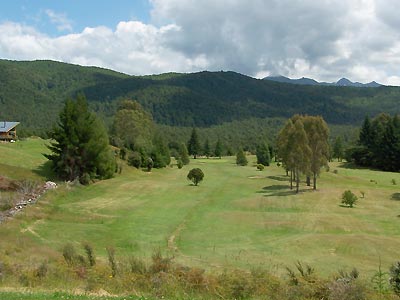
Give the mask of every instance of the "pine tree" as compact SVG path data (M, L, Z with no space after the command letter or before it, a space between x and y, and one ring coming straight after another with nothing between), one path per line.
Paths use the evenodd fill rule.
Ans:
M105 127L95 115L89 111L86 99L83 95L78 95L76 101L68 98L63 109L60 114L58 126L54 128L50 135L54 141L48 147L53 153L49 155L45 155L52 163L53 170L62 179L71 181L77 179L83 184L87 184L94 179L104 179L112 177L115 171L115 158L109 146L109 139Z
M239 149L238 153L237 151L236 160L236 164L240 166L246 166L248 163L248 161L244 152L242 149Z
M206 139L203 149L203 154L208 158L210 157L211 153L210 144L209 146L209 141L210 140Z
M188 165L190 162L188 151L185 144L183 143L179 146L178 155L179 153L179 157L184 165Z
M267 144L268 143L263 142L257 146L256 153L257 160L257 164L261 164L265 166L269 166L270 164L270 150Z
M216 157L217 157L221 158L222 156L222 144L220 140L221 139L218 139L216 144L214 153Z
M199 141L196 129L194 128L193 127L190 139L188 142L188 151L190 155L193 155L193 158L196 159L198 155L199 155L201 151L201 147Z

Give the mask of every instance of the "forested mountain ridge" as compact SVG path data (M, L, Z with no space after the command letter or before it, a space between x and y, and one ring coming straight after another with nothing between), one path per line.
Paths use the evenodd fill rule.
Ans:
M366 115L373 116L381 112L394 113L400 112L400 87L357 88L353 87L319 86L303 86L256 79L233 72L202 72L186 74L172 73L147 76L131 76L100 68L80 66L50 61L19 62L0 60L0 119L22 121L21 128L36 133L40 133L50 128L57 119L59 110L67 97L83 92L94 110L107 121L115 113L117 100L125 98L135 99L152 114L156 123L177 126L193 126L204 127L253 118L282 117L287 118L296 113L322 115L329 124L360 124Z

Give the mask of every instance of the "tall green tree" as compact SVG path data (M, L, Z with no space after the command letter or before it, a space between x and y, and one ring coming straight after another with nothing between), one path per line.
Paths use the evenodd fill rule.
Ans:
M152 148L152 140L155 133L155 125L151 115L143 109L141 105L137 102L132 100L124 100L119 103L118 109L114 116L112 132L114 144L119 147L126 147L131 150L135 150L137 151L142 148L149 152Z
M153 161L153 167L156 168L161 168L165 167L170 164L171 159L170 154L170 152L168 146L160 133L158 133L154 136L153 143L153 148L150 156Z
M196 128L193 128L192 131L191 136L188 142L188 151L190 155L193 155L193 158L196 159L199 154L200 156L201 151L201 147L197 133Z
M178 150L179 157L184 165L188 165L190 162L188 151L186 145L183 143L181 143Z
M342 161L342 159L344 156L344 151L343 142L341 136L337 136L334 142L332 153L333 158L337 158L338 161Z
M309 146L309 142L307 136L302 120L298 119L294 124L294 129L291 134L290 138L293 142L293 147L289 154L289 160L293 162L293 168L295 173L296 183L296 194L299 190L300 174L307 174L310 170L310 159L312 152Z
M246 166L248 163L248 161L244 152L242 149L239 149L238 153L237 151L236 160L236 164L240 166Z
M209 141L210 140L206 139L203 149L203 154L208 158L210 157L211 153L210 144L209 146Z
M215 148L214 152L215 156L221 158L222 156L223 147L222 146L221 140L218 138Z
M278 160L281 161L286 170L287 174L290 172L290 188L293 189L293 178L294 164L293 157L294 156L290 155L292 150L294 146L293 133L294 129L294 125L291 119L288 119L285 125L280 131L277 138L277 150Z
M59 122L49 135L54 140L48 147L53 153L45 156L52 162L53 171L62 179L71 181L77 179L83 184L87 184L94 179L104 179L112 177L115 171L115 158L109 146L109 139L105 127L95 114L89 111L86 99L83 95L78 95L75 101L71 99L67 100L59 116Z
M307 135L308 145L311 151L310 162L310 170L313 176L313 189L316 189L317 176L320 174L321 168L328 165L329 153L329 131L328 126L321 116L302 116L301 118L304 125L304 129Z
M270 164L270 150L267 143L266 142L262 142L257 146L256 150L257 164L261 164L265 166L269 166Z

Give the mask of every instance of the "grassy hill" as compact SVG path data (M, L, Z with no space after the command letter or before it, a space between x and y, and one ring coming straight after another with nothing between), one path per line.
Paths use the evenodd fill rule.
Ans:
M82 241L91 242L100 260L106 257L105 247L115 247L118 257L133 255L147 259L156 248L174 256L177 263L220 271L226 268L240 268L249 270L257 266L262 266L279 274L285 272L284 267L293 265L297 260L309 263L325 276L342 268L357 267L364 276L370 276L377 268L380 258L385 269L398 258L400 226L398 216L400 212L399 189L392 181L400 182L400 174L350 168L340 163L332 163L330 172L323 173L319 181L318 191L314 192L304 186L300 194L296 195L288 188L288 178L284 176L284 170L274 165L261 172L251 165L247 167L237 167L232 156L221 159L204 159L192 160L189 166L182 169L168 168L147 173L127 167L113 179L99 182L88 187L61 185L59 189L49 192L34 206L30 206L12 220L0 226L0 260L32 264L41 260L58 261L61 257L61 248L69 241L78 247ZM7 175L7 163L12 168L20 168L19 176L24 177L23 169L29 175L44 163L38 158L45 149L39 140L29 140L11 144L0 144L0 153L3 158L13 146L13 158L4 162L0 167L1 175ZM366 194L353 209L339 206L341 193L349 188L360 197L362 191ZM205 179L199 187L191 186L186 178L189 168L199 167L205 172Z
M122 98L132 98L138 100L153 116L156 122L160 124L176 126L194 126L207 127L235 121L243 121L256 118L286 118L296 113L320 114L331 124L360 124L365 115L375 115L380 112L399 113L398 100L400 96L400 88L396 87L363 88L320 86L301 86L256 79L232 72L203 72L188 74L171 73L140 77L127 75L95 67L85 67L50 61L19 62L0 60L0 119L15 120L21 121L21 129L34 133L42 133L49 129L57 119L58 112L66 98L79 92L84 92L90 102L93 109L108 123L116 108L116 101Z

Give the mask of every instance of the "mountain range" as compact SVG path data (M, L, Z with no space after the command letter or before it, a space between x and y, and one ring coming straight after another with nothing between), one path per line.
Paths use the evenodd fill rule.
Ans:
M346 87L333 85L299 85L252 78L235 72L201 72L184 74L170 73L148 76L131 76L110 70L94 67L87 67L51 61L14 61L0 60L0 120L21 122L19 128L32 134L42 134L54 126L64 102L69 97L73 97L78 93L85 93L90 106L109 126L120 99L136 99L146 110L150 112L157 123L177 127L208 127L231 122L240 122L251 119L280 118L287 118L295 114L322 115L329 124L341 124L360 125L366 115L374 116L382 112L393 114L400 112L400 88L384 86L373 88Z
M346 78L342 78L336 82L329 83L327 82L319 82L313 79L304 77L297 79L292 79L284 76L278 75L280 76L268 76L263 79L267 80L284 83L288 83L302 85L313 85L334 86L357 87L378 87L382 86L382 85L374 81L365 84L358 82L353 82Z

